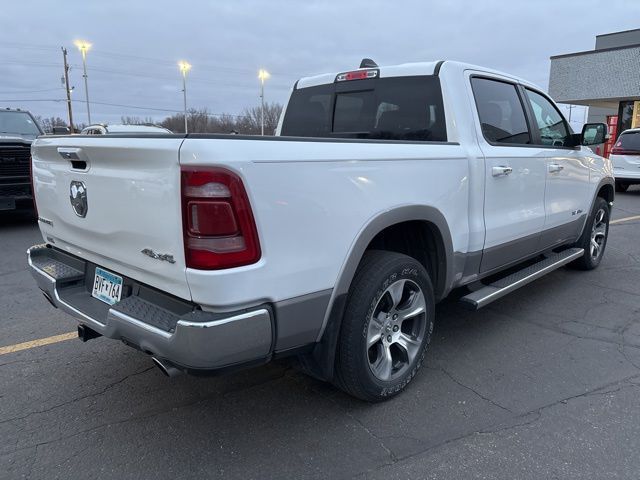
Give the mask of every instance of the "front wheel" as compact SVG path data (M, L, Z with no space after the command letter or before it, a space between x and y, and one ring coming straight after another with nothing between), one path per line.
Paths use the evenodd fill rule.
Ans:
M414 377L421 366L433 331L435 302L432 284L427 272L420 262L411 257L394 252L380 251L370 251L365 254L350 288L339 338L336 367L336 384L347 393L366 401L381 401L400 393Z
M588 219L581 237L575 246L584 249L584 255L570 265L583 270L591 270L596 268L602 260L608 237L610 213L609 203L601 197L597 197L592 213Z

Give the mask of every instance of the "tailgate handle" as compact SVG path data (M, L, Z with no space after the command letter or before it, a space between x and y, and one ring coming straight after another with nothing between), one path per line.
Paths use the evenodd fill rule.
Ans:
M86 157L83 153L82 148L62 147L58 147L57 150L60 156L66 160L70 161L72 169L81 170L87 170L88 166L88 162L86 161Z

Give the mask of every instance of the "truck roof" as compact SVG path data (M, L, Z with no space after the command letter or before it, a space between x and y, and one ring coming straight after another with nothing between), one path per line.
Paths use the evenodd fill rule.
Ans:
M441 68L446 68L447 71L457 71L461 74L467 70L475 70L498 75L535 88L540 89L537 85L516 76L488 68L462 62L448 60L444 61L434 61L407 63L395 65L371 67L359 68L355 68L351 70L344 70L340 72L327 73L306 77L299 79L294 88L305 88L334 82L338 74L350 71L366 70L373 68L379 69L379 78L391 77L429 75L433 75L440 71Z

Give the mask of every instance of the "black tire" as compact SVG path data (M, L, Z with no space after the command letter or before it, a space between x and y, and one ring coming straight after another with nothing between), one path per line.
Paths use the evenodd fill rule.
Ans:
M369 402L376 402L388 399L403 391L421 367L433 330L435 311L435 302L432 283L426 270L416 259L399 253L383 251L367 251L363 258L349 290L337 346L335 384L350 395ZM372 355L374 351L384 356L385 364L391 364L389 380L383 380L375 376ZM379 327L379 341L374 345L367 347L371 332ZM418 302L423 308L424 314L416 314ZM394 347L391 338L398 336ZM403 299L394 302L394 296ZM393 354L397 357L391 362ZM419 295L420 290L424 300Z
M628 190L630 184L619 181L616 181L615 184L615 191L620 193L625 192Z
M591 270L596 268L600 263L604 254L608 237L610 213L609 203L601 197L597 197L590 215L586 222L584 230L579 240L574 246L584 249L584 255L570 264L572 267L583 270ZM604 235L602 238L596 255L594 256L592 248L592 236L596 228L603 223L603 230ZM603 216L600 220L600 212L603 212Z

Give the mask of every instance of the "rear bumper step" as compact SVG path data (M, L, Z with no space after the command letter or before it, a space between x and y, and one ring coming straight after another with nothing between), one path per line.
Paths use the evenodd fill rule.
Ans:
M580 248L571 248L561 252L548 255L545 259L507 276L497 281L467 295L460 299L464 304L474 310L481 308L515 290L579 258L584 254L584 250Z
M172 308L161 292L155 293L150 299L131 294L112 306L92 297L90 290L92 274L89 264L81 259L45 245L37 245L28 250L28 261L34 278L47 299L56 307L77 318L80 323L79 336L84 341L101 336L121 340L173 365L188 370L215 370L267 358L273 351L273 317L271 308L265 305L252 309L227 313L203 312L197 305L181 300L180 309Z

